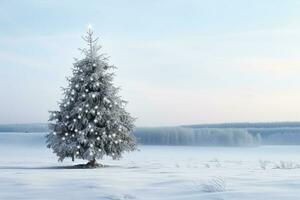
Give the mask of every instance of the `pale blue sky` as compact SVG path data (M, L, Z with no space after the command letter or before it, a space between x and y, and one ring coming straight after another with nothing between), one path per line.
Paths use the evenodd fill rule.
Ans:
M0 98L0 123L46 122L48 118L48 110L56 109L61 93L60 87L66 85L65 76L70 75L73 57L80 57L80 53L77 49L83 46L81 38L87 24L92 23L96 34L100 36L103 51L110 56L110 62L118 67L115 84L122 87L121 96L129 101L128 110L137 118L137 126L158 126L203 123L251 121L300 121L300 1L264 0L183 0L179 1L171 0L91 1L60 1L9 0L0 2L0 83L1 87Z

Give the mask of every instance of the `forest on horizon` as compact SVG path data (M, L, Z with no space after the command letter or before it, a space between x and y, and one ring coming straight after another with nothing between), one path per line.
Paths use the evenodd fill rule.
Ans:
M140 144L151 145L177 145L210 146L248 146L271 145L300 145L300 122L267 122L265 123L234 123L212 124L207 124L187 125L168 127L136 127L133 133ZM27 132L29 133L48 132L48 125L45 123L34 123L32 124L4 124L0 125L0 132Z

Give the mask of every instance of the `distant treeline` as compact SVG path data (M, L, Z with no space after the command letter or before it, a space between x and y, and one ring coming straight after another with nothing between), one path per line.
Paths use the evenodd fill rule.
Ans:
M48 125L44 123L35 123L33 124L0 124L0 132L32 132L30 133L37 132L48 132Z
M259 134L250 134L247 130L243 129L224 129L206 128L196 129L181 127L170 127L168 128L137 128L134 133L137 139L141 144L159 145L186 145L209 146L256 146L261 144L261 139Z
M142 128L136 128L133 133L140 144L153 145L188 145L211 146L246 146L269 145L300 145L300 122L280 122L278 123L233 123L219 124L197 125L193 125L173 127ZM18 124L0 125L0 132L48 132L48 128L47 124L39 123L41 124Z
M250 123L244 122L246 123L229 123L211 124L203 124L187 125L183 125L183 127L194 128L242 128L246 129L253 128L289 128L296 127L300 128L300 122L264 122L254 123Z
M261 137L261 144L264 145L300 145L300 127L284 127L280 128L251 128L247 130L250 134L255 134L255 135L259 134Z
M242 128L199 128L177 127L162 128L137 128L134 133L138 141L142 144L172 145L189 145L212 146L245 146L268 145L300 145L300 127L290 128L248 128L250 129Z

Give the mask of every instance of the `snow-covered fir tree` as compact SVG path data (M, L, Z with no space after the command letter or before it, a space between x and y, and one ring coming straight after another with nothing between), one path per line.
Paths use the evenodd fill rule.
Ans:
M124 151L132 151L136 149L136 144L135 139L131 133L134 127L134 119L125 109L126 101L122 100L118 94L118 88L112 84L114 74L112 71L116 67L108 64L108 60L104 55L99 53L101 46L97 44L98 38L93 39L93 31L89 28L86 35L82 38L87 42L88 47L81 50L84 54L84 58L75 62L73 68L73 76L68 78L69 86L64 89L64 96L60 103L58 111L50 111L49 126L51 131L47 136L47 147L52 148L54 153L58 156L60 162L65 158L70 157L74 162L75 158L80 159L88 160L87 166L93 167L97 165L96 159L100 159L104 156L109 156L115 159L119 159Z

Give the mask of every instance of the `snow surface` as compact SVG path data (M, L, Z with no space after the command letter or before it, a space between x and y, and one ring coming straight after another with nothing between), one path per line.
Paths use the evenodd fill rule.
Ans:
M59 164L54 154L44 146L44 134L14 133L0 133L0 200L7 200L16 199L45 200L52 199L59 200L63 199L116 200L122 199L126 200L130 199L203 200L242 200L252 199L259 200L300 200L300 146L267 146L247 148L243 147L201 147L179 146L139 146L140 151L124 155L123 160L115 161L108 159L101 161L108 167L96 169L69 169L65 167L75 164L68 160ZM291 162L294 169L282 169L278 168L280 161ZM76 164L83 162L78 160Z

